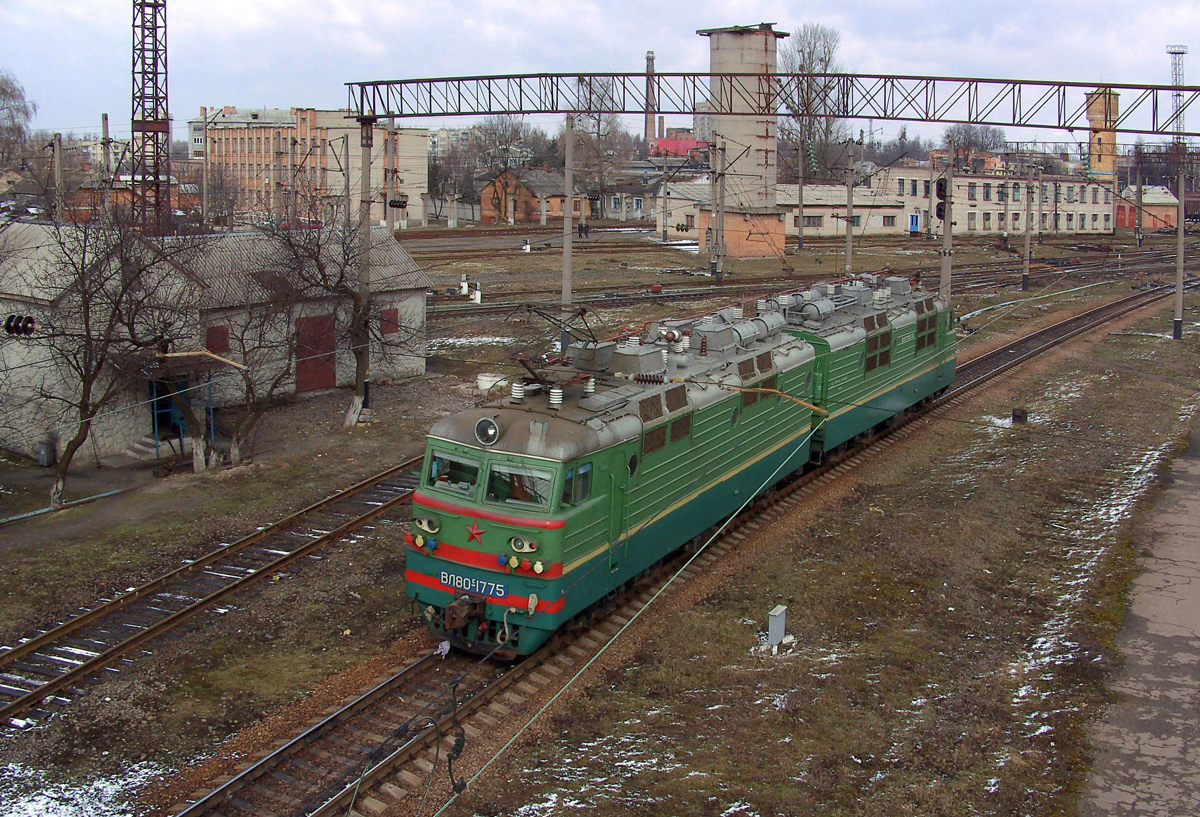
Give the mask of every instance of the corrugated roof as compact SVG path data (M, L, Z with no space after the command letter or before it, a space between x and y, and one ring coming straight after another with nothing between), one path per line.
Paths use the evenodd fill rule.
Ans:
M303 258L311 271L320 258L329 266L324 280L340 275L357 282L355 235L349 235L349 246L342 246L343 231L334 227L321 230L298 230L280 235L257 232L230 233L217 236L188 266L199 277L205 288L204 305L213 308L256 303L301 294L318 273L300 274L296 264ZM388 232L386 226L371 229L371 290L380 292L429 288L433 283L407 252ZM325 294L314 291L313 296Z
M310 266L323 257L336 272L343 257L347 277L357 282L353 245L345 250L340 246L341 230L328 229L316 231L299 230L279 237L260 232L227 233L205 236L171 237L162 240L169 244L186 245L187 252L176 252L169 264L202 286L202 305L209 308L244 305L304 294L305 282L312 277L298 275L297 258L308 257ZM53 223L15 221L0 227L0 296L51 302L60 295L63 287L50 285L54 277L46 273L56 268L59 253L73 242L71 237L60 238ZM433 282L383 226L371 230L371 288L376 292L427 289ZM80 230L84 228L63 224L57 229ZM317 298L325 294L314 289L310 294ZM294 250L288 247L286 240L294 241Z

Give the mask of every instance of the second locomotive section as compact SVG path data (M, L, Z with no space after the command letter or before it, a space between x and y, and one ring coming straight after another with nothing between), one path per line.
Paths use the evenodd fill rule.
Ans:
M413 530L406 536L408 594L418 602L427 626L462 649L505 657L532 652L568 620L736 510L760 491L948 384L954 373L953 339L945 306L895 278L881 284L871 279L760 302L757 316L745 320L733 307L696 320L663 322L637 337L572 346L569 363L546 366L534 377L515 383L509 398L440 420L429 432L421 485L414 498Z

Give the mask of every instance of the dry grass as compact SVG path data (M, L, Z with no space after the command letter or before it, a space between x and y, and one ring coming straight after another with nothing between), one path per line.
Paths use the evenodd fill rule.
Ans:
M629 663L583 693L549 726L556 739L524 746L487 792L488 806L477 796L461 813L546 815L576 802L593 814L1070 814L1089 761L1083 726L1106 697L1104 678L1117 659L1110 649L1135 567L1128 534L1138 466L1154 467L1146 452L1171 449L1181 430L1179 410L1196 400L1197 338L1174 345L1157 336L1112 336L1010 379L936 425L933 432L865 470L852 493L817 519L787 519L761 532L767 556L697 605L673 614ZM796 651L776 658L752 651L765 631L766 612L777 603L787 604ZM1005 421L1018 398L1030 411L1030 424L1011 428ZM1169 315L1136 326L1150 335L1169 331Z

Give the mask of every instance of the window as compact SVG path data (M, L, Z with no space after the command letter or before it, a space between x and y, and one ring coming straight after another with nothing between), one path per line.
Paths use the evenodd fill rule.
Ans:
M1019 219L1020 217L1018 213L1011 213L1011 226L1013 230L1019 229Z
M983 230L987 231L992 229L992 212L984 212L982 222L983 220Z
M643 199L640 197L634 197L633 201L633 205L634 209L639 211L643 209Z
M969 212L967 222L968 230L973 231L977 229L977 214L974 212Z
M691 214L687 214L685 217L685 226L687 230L691 230L695 229L695 216Z
M1099 188L1095 186L1092 190L1092 204L1099 204Z
M478 481L479 463L470 460L434 450L431 457L429 471L426 477L426 485L466 495L474 495L476 485Z
M1099 218L1098 214L1094 213L1092 215L1092 222L1091 224L1093 230L1098 229L1099 225Z
M561 501L562 505L578 505L590 498L590 493L592 474L592 463L584 463L575 468L567 469Z
M983 200L988 201L992 199L991 192L992 194L992 187L991 183L985 183L982 185L983 189Z
M1007 185L1003 184L999 184L997 187L997 201L1003 201L1007 200Z
M1106 213L1104 216L1104 229L1109 231L1111 220L1111 214Z
M910 196L917 196L917 179L912 179L910 185Z
M923 181L923 196L927 198L930 196L930 183L928 179Z
M489 501L510 504L524 504L547 508L552 484L552 475L550 471L507 464L493 464L489 469L486 497Z
M905 187L905 179L897 179L897 195L902 196L904 195Z
M857 228L861 226L861 216L856 215L851 220L852 226Z
M883 227L894 227L896 223L896 216L886 216L886 215L882 217L883 219Z
M997 214L998 225L998 229L1002 230L1006 229L1006 214L1002 212Z
M1040 219L1040 227L1044 229L1047 224L1047 214L1042 212Z
M619 211L621 207L621 201L619 196L611 196L611 208L616 211Z
M803 227L811 227L818 228L823 226L823 216L803 216Z
M1074 213L1068 212L1066 215L1066 226L1068 230L1073 229L1074 225Z
M968 200L977 200L977 185L974 183L969 183L967 187L967 196Z
M1075 187L1069 184L1066 188L1066 202L1075 202Z
M219 325L217 326L209 326L206 330L206 346L207 350L215 354L226 354L230 351L229 332L229 326L225 325Z
M1020 187L1019 183L1014 183L1012 190L1012 201L1020 201Z
M1111 191L1105 188L1104 195L1104 204L1111 204Z

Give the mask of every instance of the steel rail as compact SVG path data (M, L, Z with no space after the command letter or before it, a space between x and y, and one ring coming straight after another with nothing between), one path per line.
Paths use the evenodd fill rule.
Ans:
M1171 293L1156 291L1113 301L1057 323L958 366L959 373L971 367L990 366L988 377L976 377L960 388L949 390L927 407L872 435L871 439L832 458L746 507L723 533L716 546L782 502L794 501L818 480L832 478L878 448L871 444L909 431L916 420L932 412L947 409L950 402L1002 372L1117 315L1147 306ZM549 643L454 710L445 713L434 726L427 727L342 788L314 810L303 812L308 817L330 817L352 807L358 793L368 791L398 767L413 759L444 733L446 727L477 711L570 642L564 639L560 644ZM424 657L292 739L178 813L175 817L193 817L210 812L234 794L277 766L283 759L311 744L338 722L359 713L396 686L401 677L422 667L428 667L433 656ZM1016 360L1000 360L1023 342L1045 340ZM645 588L637 585L605 611L611 611Z
M408 491L343 524L200 599L91 658L0 708L0 719L6 720L111 663L129 651L161 635L222 599L241 591L325 544L341 539L348 533L406 501L412 494ZM304 508L242 539L218 549L195 561L167 573L90 611L0 654L0 669L87 626L103 619L191 574L212 566L264 540L273 534L293 527L316 512L357 495L410 468L422 458L417 456Z

